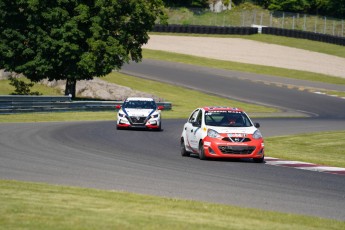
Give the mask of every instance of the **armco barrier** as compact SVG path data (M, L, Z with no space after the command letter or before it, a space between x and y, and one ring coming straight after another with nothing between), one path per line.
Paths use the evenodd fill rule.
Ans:
M245 35L249 35L258 33L258 29L253 27L227 27L213 26L191 25L155 25L153 29L153 32L161 32L184 33L205 34L228 34Z
M262 30L262 34L268 34L280 36L284 36L298 38L306 39L310 40L317 41L334 44L345 46L345 37L340 37L324 34L309 32L310 31L292 30L279 28L271 27L263 27Z
M223 34L246 35L258 34L258 27L229 27L213 26L191 25L158 25L154 25L153 32L178 33L204 34ZM269 34L273 35L290 37L306 39L323 42L345 46L345 37L341 37L324 34L310 32L308 31L295 30L279 28L275 27L262 27L262 34Z
M55 112L78 111L116 111L116 105L122 105L123 101L73 101L67 96L33 96L11 95L0 95L0 114L22 113L45 112ZM157 102L157 106L158 105L164 106L164 110L171 110L172 106L170 102Z

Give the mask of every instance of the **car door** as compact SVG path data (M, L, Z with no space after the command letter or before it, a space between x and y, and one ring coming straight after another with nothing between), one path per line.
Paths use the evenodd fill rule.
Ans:
M187 140L188 145L192 148L193 151L197 151L199 146L199 138L198 131L200 130L201 126L202 110L198 109L192 113L192 114L188 122L188 125L185 127Z

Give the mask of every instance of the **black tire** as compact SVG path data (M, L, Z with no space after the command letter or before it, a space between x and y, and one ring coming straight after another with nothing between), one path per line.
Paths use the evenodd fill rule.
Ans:
M186 150L185 146L184 141L185 140L181 139L180 146L181 155L184 157L190 156L190 153Z
M199 159L201 160L205 160L208 158L205 156L203 143L201 142L199 146Z
M262 158L253 158L253 161L256 163L263 163L264 161L264 154Z

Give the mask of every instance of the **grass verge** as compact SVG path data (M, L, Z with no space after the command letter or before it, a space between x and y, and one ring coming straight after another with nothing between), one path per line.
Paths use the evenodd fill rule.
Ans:
M0 225L2 229L276 229L341 229L345 228L345 222L300 215L280 213L225 205L220 205L203 202L192 201L133 194L129 193L70 187L33 183L0 180L0 200L1 204L0 215Z
M29 90L32 92L38 91L40 93L44 95L61 95L61 92L58 90L54 88L43 85L44 84L35 83L34 86ZM0 95L9 95L15 91L15 87L11 85L10 84L10 80L0 80ZM23 77L19 79L25 82L25 83L29 83L30 81L26 78Z
M0 114L0 122L54 122L83 121L89 121L112 120L116 120L116 115L115 111L89 112L80 111L76 112L57 112L35 113L31 113L9 114Z
M280 158L282 159L300 161L313 163L323 165L341 167L345 167L345 154L344 150L345 136L345 131L336 131L332 132L326 132L302 134L301 135L283 136L271 137L265 138L265 153L267 156ZM319 140L327 140L326 142Z

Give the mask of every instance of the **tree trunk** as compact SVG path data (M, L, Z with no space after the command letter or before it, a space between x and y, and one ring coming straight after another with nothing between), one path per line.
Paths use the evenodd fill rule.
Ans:
M71 96L72 99L74 99L76 95L75 96L76 90L76 79L68 79L66 80L65 95L67 96Z

